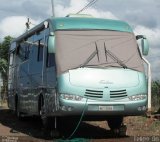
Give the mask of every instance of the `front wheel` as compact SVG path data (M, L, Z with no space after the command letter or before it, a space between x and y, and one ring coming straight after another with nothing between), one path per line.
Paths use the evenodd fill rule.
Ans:
M55 121L53 117L49 117L43 116L41 117L43 126L46 130L51 130L55 128L55 124L54 123Z
M42 123L44 129L43 133L45 137L59 138L60 134L58 129L57 128L58 122L56 117L52 117L47 115L47 113L44 103L45 105L43 98L41 98L40 104L40 108L39 113L41 117Z
M127 129L126 125L123 124L123 117L111 117L113 118L108 118L107 121L108 121L108 125L113 133L114 135L122 137L126 136Z
M118 129L120 128L123 122L123 117L119 116L117 117L112 117L107 119L108 125L109 126L111 130Z
M47 135L47 137L58 138L60 137L60 133L58 129L56 128L55 127L55 119L57 118L53 117L49 117L43 116L40 118L42 119L42 123L44 128L44 134L45 138ZM56 124L57 126L57 123Z

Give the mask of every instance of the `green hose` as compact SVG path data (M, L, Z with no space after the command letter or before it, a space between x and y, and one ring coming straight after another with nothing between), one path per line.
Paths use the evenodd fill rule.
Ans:
M72 133L67 139L68 140L72 138L72 137L75 133L79 127L80 124L84 115L86 108L88 100L88 98L87 98L82 112L80 119L76 127Z
M71 140L58 140L55 142L89 142L89 140L82 138L75 138Z
M71 139L73 135L74 135L78 128L79 128L81 122L83 117L86 109L87 103L88 102L88 98L87 98L82 113L78 123L77 123L77 125L71 135L67 139L64 140L61 140L61 139L60 140L56 140L56 142L89 142L89 140L83 138L74 138L74 139ZM70 140L71 139L71 140Z

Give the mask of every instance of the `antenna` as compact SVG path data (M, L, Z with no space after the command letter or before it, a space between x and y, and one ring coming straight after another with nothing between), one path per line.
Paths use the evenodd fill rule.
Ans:
M54 6L54 0L51 0L52 8L52 16L55 17Z
M84 7L79 11L75 14L78 14L90 7L99 0L93 0L91 1Z
M26 27L26 31L28 31L30 29L30 25L31 25L35 26L36 25L31 22L29 16L27 19L26 25L25 23Z
M29 17L27 19L26 25L25 23L26 27L26 31L28 31L30 29L30 25L31 23Z

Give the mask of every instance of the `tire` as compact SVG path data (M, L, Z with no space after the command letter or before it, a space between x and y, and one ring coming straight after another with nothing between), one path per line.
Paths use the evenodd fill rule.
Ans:
M55 128L55 123L54 125L55 121L54 117L47 117L43 116L41 117L42 119L42 123L45 130L51 130Z
M119 116L115 117L112 117L107 119L108 125L109 126L111 130L118 129L120 128L123 122L123 117Z
M39 113L40 116L42 121L42 124L45 130L51 129L51 125L52 127L51 122L51 118L49 118L46 114L46 112L44 102L43 96L44 95L40 94L38 105Z
M73 132L73 130L74 132L76 128L77 130L77 126L79 121L79 117L73 117L69 116L71 117L64 117L60 118L59 124L60 122L59 126L60 124L60 128L58 128L62 131L61 132L65 138L66 138L70 137Z
M44 133L43 133L45 137L58 138L60 137L60 134L59 129L55 129L55 117L42 117L42 122L44 129Z
M40 105L39 109L40 107L39 113L41 117L42 123L44 130L43 129L43 134L45 137L54 138L59 138L60 136L60 134L58 130L59 129L55 129L55 117L51 117L47 116L44 103L43 97L41 95L40 101Z

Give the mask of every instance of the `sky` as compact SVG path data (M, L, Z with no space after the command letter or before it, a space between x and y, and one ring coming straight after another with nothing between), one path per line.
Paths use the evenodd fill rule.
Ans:
M86 14L90 14L98 18L104 18L120 20L125 21L129 23L133 29L135 35L140 34L146 35L146 36L149 41L150 47L150 51L148 56L146 57L151 64L152 70L152 79L156 80L158 79L160 80L160 40L160 15L159 17L160 9L160 0L98 0L93 6L82 12ZM5 36L10 35L16 37L23 33L26 29L25 24L27 20L27 17L29 17L33 26L41 22L51 16L52 16L52 11L51 0L0 0L0 41L2 41ZM82 9L90 0L54 0L55 14L56 17L62 17L67 15L70 13L75 13Z

